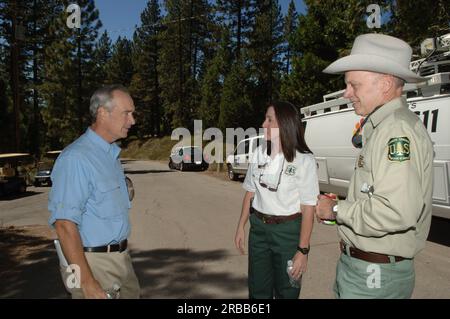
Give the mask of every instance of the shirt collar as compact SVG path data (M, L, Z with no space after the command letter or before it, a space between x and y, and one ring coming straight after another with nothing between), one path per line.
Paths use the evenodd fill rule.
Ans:
M385 119L385 118L396 110L402 107L406 104L406 99L403 97L398 97L386 103L370 116L370 121L373 127L374 128Z
M114 159L115 158L119 158L118 157L121 151L121 148L115 143L114 142L110 144L89 127L88 128L85 133L87 137L93 144L97 146L105 152L112 155Z

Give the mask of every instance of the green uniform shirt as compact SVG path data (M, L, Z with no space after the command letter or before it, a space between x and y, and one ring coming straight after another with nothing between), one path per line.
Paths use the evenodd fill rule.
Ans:
M416 115L410 111L404 98L397 98L384 105L371 115L363 130L363 147L355 164L355 171L351 179L347 199L339 201L337 217L339 236L346 242L362 250L410 258L414 257L425 245L431 222L433 163L433 149L431 140L424 126Z

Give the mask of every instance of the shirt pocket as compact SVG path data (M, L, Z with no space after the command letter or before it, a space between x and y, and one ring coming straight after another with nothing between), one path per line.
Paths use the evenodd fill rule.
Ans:
M95 196L96 202L99 206L99 212L103 215L104 212L105 216L115 216L120 215L123 208L121 209L122 205L123 207L127 206L123 203L123 198L120 187L120 184L116 181L108 180L110 181L99 181L97 184L97 188Z

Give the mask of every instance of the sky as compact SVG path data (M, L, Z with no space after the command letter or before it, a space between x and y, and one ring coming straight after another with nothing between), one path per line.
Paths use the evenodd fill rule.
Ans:
M140 16L147 4L147 0L95 0L96 6L99 10L100 16L103 26L100 31L99 35L106 29L111 39L115 41L119 36L131 39L136 26L140 26ZM294 0L298 14L304 12L305 8L303 0ZM287 11L290 0L279 0L279 3L282 9L283 15Z

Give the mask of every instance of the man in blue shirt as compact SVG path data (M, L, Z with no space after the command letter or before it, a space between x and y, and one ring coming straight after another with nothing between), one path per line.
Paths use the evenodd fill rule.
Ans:
M71 287L72 298L107 298L105 291L118 283L121 298L139 298L140 288L127 249L127 239L130 233L129 211L130 203L123 169L119 159L120 148L114 143L118 139L127 137L128 131L135 122L133 115L135 109L133 101L126 88L118 85L99 88L90 99L90 112L94 119L93 123L82 136L65 148L56 161L51 177L53 186L49 195L49 209L51 213L49 224L55 227L64 254L69 264L77 266L75 273L79 284ZM68 273L65 269L61 269L66 286Z

